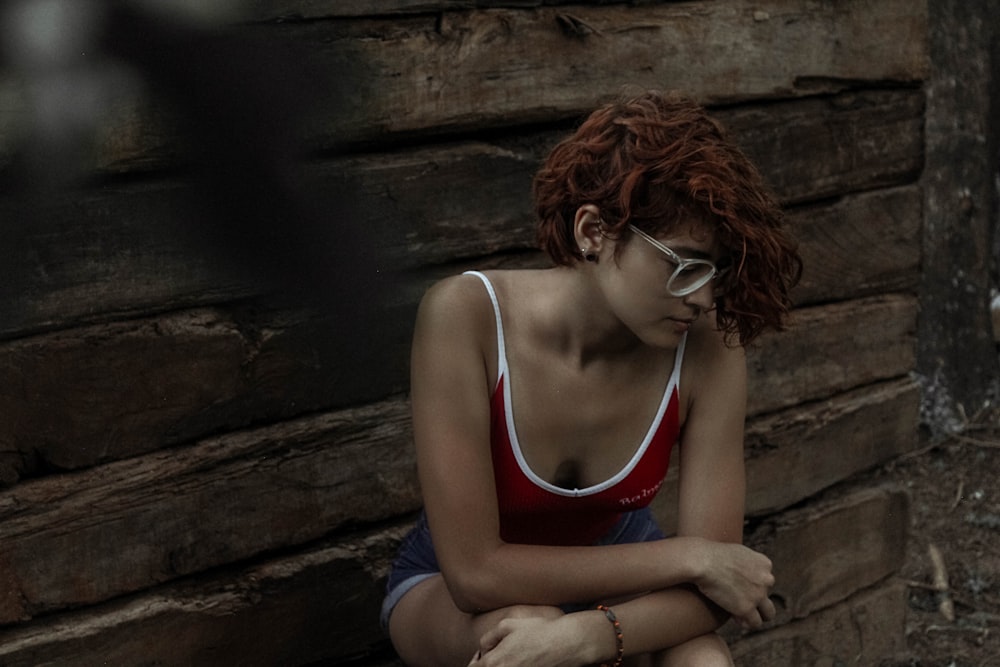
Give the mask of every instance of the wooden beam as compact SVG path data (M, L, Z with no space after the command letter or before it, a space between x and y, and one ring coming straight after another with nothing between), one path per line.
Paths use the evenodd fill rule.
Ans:
M406 525L330 542L301 552L143 592L139 595L87 609L59 614L22 627L0 628L0 662L6 667L22 667L69 662L81 666L156 664L165 667L228 664L257 665L304 665L357 657L388 643L377 624L385 572Z
M888 583L857 593L844 601L800 620L744 637L731 645L734 661L741 667L773 667L777 665L818 665L857 664L874 665L887 658L901 653L906 647L906 616L908 591L904 583L891 579Z
M377 621L386 567L406 526L396 526L378 532L347 537L306 550L232 570L208 574L79 611L56 614L23 627L12 626L0 632L0 662L9 667L43 664L71 654L80 665L129 664L154 661L165 666L213 663L220 654L231 663L296 664L323 660L339 662L385 648L386 641ZM811 625L816 613L845 601L856 607L851 597L899 569L907 523L905 494L891 490L864 490L776 518L768 522L751 542L773 558L779 582L775 590L785 604L776 623L783 638L797 633L788 622L804 616ZM750 637L746 652L763 650L761 638Z
M754 415L772 411L807 401L822 399L849 389L906 374L914 369L918 304L915 297L900 295L883 295L820 307L805 308L794 311L787 332L765 334L758 345L748 351L749 394L747 414Z
M385 141L391 137L467 131L577 118L594 106L596 100L616 95L624 86L679 89L706 103L799 97L839 91L858 83L916 84L928 76L926 6L906 0L884 0L876 5L858 0L825 5L777 0L722 3L698 0L682 3L556 7L478 9L338 20L283 21L240 29L260 42L257 49L295 58L299 71L319 88L347 87L342 95L301 124L304 143L315 148L334 146L344 141ZM124 106L116 115L118 126L107 127L100 163L115 170L150 166L143 156L163 157L163 127L179 126L176 119L165 116L165 105L146 100ZM305 5L303 15L318 13Z
M796 407L752 420L746 430L748 490L747 498L748 514L760 516L791 506L831 486L916 449L920 443L918 435L920 388L912 379L904 378L850 391L825 400Z
M780 412L751 419L745 429L745 447L747 478L746 514L751 517L761 517L800 503L841 482L918 447L917 419L920 396L919 387L913 380L903 378L856 389L826 400L794 406ZM683 462L683 449L679 446L672 456L672 464L665 483L653 504L654 513L666 532L673 533L677 524L678 474Z
M37 468L75 469L140 454L220 432L339 406L375 400L406 389L411 306L405 315L392 315L393 327L354 329L335 315L323 317L298 312L262 313L238 309L184 311L164 317L94 326L10 342L4 346L0 362L0 412L8 417L0 424L0 479L8 483L25 472L32 476Z
M0 281L0 339L52 328L242 299L265 289L241 257L225 253L227 246L204 231L217 224L209 208L189 184L161 181L67 195L44 203L0 199L0 216L9 226L5 244L5 280ZM393 268L419 270L459 261L489 262L490 253L509 253L534 246L534 217L531 209L530 182L542 156L559 137L554 133L521 135L508 146L477 142L329 161L318 166L304 165L296 179L306 192L320 193L347 172L358 180L356 214L349 220L331 220L330 234L335 234L338 224L371 231ZM748 151L762 158L764 174L787 203L844 195L873 184L906 183L922 162L921 93L910 91L867 91L820 100L801 100L719 113ZM801 301L851 297L896 286L909 289L915 280L919 219L912 190L892 191L792 211L792 222L801 235L808 266ZM880 255L874 254L881 241L890 243Z
M803 279L793 294L797 303L804 304L821 300L836 300L889 292L916 293L919 281L921 256L921 233L923 226L922 194L918 185L872 191L821 205L810 205L789 211L789 225L798 242L804 263Z
M746 544L771 557L777 582L771 594L780 602L776 625L804 617L845 600L855 593L875 585L899 571L904 561L909 528L909 500L905 490L892 487L859 489L847 495L834 494L818 503L784 513L766 521L746 537Z
M386 326L368 333L347 331L336 318L252 317L237 312L203 309L164 317L89 327L6 343L0 365L0 413L10 416L0 426L0 480L8 484L47 466L73 470L198 439L212 433L362 401L374 401L408 387L408 355L413 303L386 313ZM790 331L766 335L749 354L749 414L761 414L810 400L820 400L852 388L903 375L913 369L916 303L913 298L891 294L796 311ZM879 321L878 328L857 323Z
M803 96L839 91L858 83L917 83L928 77L926 6L906 0L884 0L876 5L859 0L820 6L774 0L723 3L701 1L634 6L622 5L488 9L342 20L281 21L233 29L256 40L254 50L294 58L296 67L319 89L347 85L347 91L301 124L302 141L312 148L331 147L347 140L384 141L392 136L470 130L576 118L625 86L680 89L708 104ZM135 99L124 94L100 134L95 167L115 171L147 170L165 160L184 159L177 136L184 110L171 114L162 98ZM269 8L281 13L312 17L339 3L300 3ZM17 139L13 123L0 124L0 154L10 152ZM5 105L18 108L16 96Z
M52 476L19 484L0 496L0 524L5 546L0 559L0 625L57 609L88 604L267 552L314 541L345 525L383 520L415 509L419 503L406 402L396 401L288 422L255 431L229 434L188 448L169 449L149 456L104 465L76 475Z
M394 400L281 423L269 427L212 438L190 447L173 448L80 472L26 481L0 494L0 531L5 536L0 568L0 624L69 606L89 604L277 549L310 542L349 525L382 521L420 508L407 400ZM911 381L899 380L753 421L748 428L749 511L754 515L789 505L914 446L917 392ZM655 503L657 515L669 528L675 508L676 471ZM358 502L358 498L380 498L378 503ZM122 567L122 553L128 554L129 567ZM81 577L80 563L86 561L87 574ZM787 479L777 490L776 477Z

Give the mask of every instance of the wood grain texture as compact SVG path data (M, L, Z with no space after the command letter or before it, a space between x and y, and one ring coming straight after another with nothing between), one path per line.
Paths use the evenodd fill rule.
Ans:
M912 371L915 365L917 302L915 297L900 295L883 295L794 311L787 331L766 334L766 338L748 352L749 391L748 414L755 415L812 400L819 400L848 389L899 376Z
M407 513L419 506L406 402L390 402L289 422L254 431L230 434L182 448L102 466L80 474L48 477L18 485L0 496L0 530L5 538L0 565L0 624L21 620L51 610L94 603L194 573L316 540L346 525L377 521Z
M77 473L27 481L0 494L0 528L6 545L0 563L0 624L60 608L96 602L279 549L307 543L349 526L384 521L417 510L421 505L407 400L396 399L208 439L193 446L167 450ZM748 514L760 516L799 502L916 446L915 417L918 392L911 380L895 380L750 421L748 428ZM682 452L653 508L668 530L676 513L676 465L684 465ZM130 564L122 568L123 553Z
M70 654L77 665L132 664L152 661L164 665L214 664L220 654L239 664L302 664L323 659L334 663L385 648L385 637L377 622L385 569L406 524L343 539L242 568L202 576L79 612L59 614L27 627L0 630L0 660L9 667L32 666ZM876 583L899 566L907 512L905 495L895 490L860 490L825 501L822 505L777 516L762 525L753 543L773 558L780 582L776 590L785 604L775 625L783 628L794 618L807 617L813 627L813 614L841 602ZM750 637L748 650L761 650L762 639ZM796 635L793 626L776 637Z
M255 49L293 58L307 86L319 90L343 85L346 91L300 121L301 140L312 149L330 148L346 141L385 141L390 137L459 132L576 118L625 86L679 89L708 104L802 96L839 91L859 82L916 84L927 76L926 8L922 2L887 0L874 4L858 0L820 4L777 0L716 2L702 1L635 6L623 5L484 9L343 20L280 21L235 29L259 43ZM118 106L108 112L94 160L97 169L114 171L147 170L162 161L184 160L183 109L171 109L161 95L142 98L124 95ZM0 135L0 154L11 151L14 123L0 125L8 134ZM277 12L295 12L292 7L278 5ZM18 107L15 95L6 106Z
M815 497L824 490L918 448L917 418L920 396L919 387L912 379L902 378L849 391L826 400L794 406L780 412L750 419L745 430L745 449L747 484L745 513L749 517L764 517ZM666 532L673 533L677 524L677 507L679 471L683 463L683 449L679 446L672 456L672 464L663 487L653 504L654 513Z
M9 417L0 424L0 479L7 483L45 469L70 470L124 458L191 441L212 434L354 403L362 403L405 390L411 313L391 319L399 328L357 329L335 316L318 316L298 311L264 314L232 308L184 311L163 317L92 326L8 343L0 357L0 411Z
M185 311L172 316L90 327L7 343L0 358L0 412L11 417L0 425L0 480L8 484L48 468L71 470L146 453L222 431L383 397L406 389L408 381L408 344L415 302L393 313L382 330L345 336L336 319L284 318L245 319L243 315L216 309ZM787 332L766 334L748 356L749 389L748 412L753 415L774 411L806 401L823 399L852 388L903 375L914 369L916 299L903 295L886 295L797 310Z
M71 664L82 667L152 664L174 666L335 664L385 645L385 637L378 625L384 574L406 525L330 541L295 553L221 571L84 610L59 614L24 627L0 629L0 662L7 667L33 667L44 664Z
M888 656L900 654L905 648L905 635L908 589L902 581L890 580L883 584L860 592L842 602L802 619L745 637L731 645L734 661L740 667L759 667L849 664L876 664Z
M247 298L266 289L245 258L205 231L218 224L190 182L156 181L59 197L31 209L15 199L0 200L0 217L13 222L4 247L4 280L0 282L0 338L84 323ZM889 193L831 204L828 200L873 186L909 183L922 164L921 93L913 91L869 91L831 97L743 107L718 113L747 152L759 159L763 174L786 203L825 200L791 215L806 254L807 274L800 301L827 300L913 285L919 248L919 209L908 195ZM302 167L295 177L305 192L319 193L348 173L357 181L355 213L348 219L329 219L330 239L343 227L368 230L393 269L418 271L460 261L487 261L495 253L511 253L534 247L534 219L529 188L541 157L562 134L547 132L517 135L502 143L471 142L339 159ZM892 243L880 257L874 253L875 242Z

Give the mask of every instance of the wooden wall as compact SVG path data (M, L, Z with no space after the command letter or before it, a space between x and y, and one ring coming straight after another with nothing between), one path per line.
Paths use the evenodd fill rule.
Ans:
M903 642L904 589L892 579L902 560L908 522L906 493L896 488L868 488L857 475L916 447L919 395L914 380L922 220L927 9L913 0L819 2L791 0L614 3L513 0L254 0L231 30L277 50L294 44L315 86L348 86L328 112L296 129L308 150L293 167L305 193L319 194L349 173L359 205L349 218L327 220L331 236L347 226L379 230L381 247L405 275L379 310L377 330L357 326L336 311L289 306L197 244L180 221L213 222L192 202L193 178L178 114L151 92L118 103L86 168L96 177L84 186L29 202L10 191L0 201L0 220L15 231L5 249L0 336L0 653L1 664L393 664L377 619L386 565L419 506L406 397L408 340L417 299L431 281L468 268L541 266L546 262L533 248L529 182L540 158L589 108L627 86L683 89L711 107L760 166L786 207L807 264L791 330L765 337L750 355L748 541L775 559L780 616L768 630L746 636L726 628L742 666L872 663ZM674 474L655 508L670 523ZM0 123L0 156L12 151L11 123Z

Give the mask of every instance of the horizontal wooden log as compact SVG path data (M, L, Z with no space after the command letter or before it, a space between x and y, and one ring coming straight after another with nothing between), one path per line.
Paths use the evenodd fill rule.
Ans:
M835 494L819 502L787 512L765 521L746 537L746 544L771 557L776 580L771 596L778 601L778 613L771 625L781 625L841 602L857 592L875 585L898 572L904 562L909 526L909 500L905 491L892 487L880 487Z
M856 1L818 9L812 5L771 0L761 3L690 2L683 5L575 7L570 10L542 7L532 11L496 10L445 13L423 24L413 21L400 31L398 25L374 21L356 26L355 35L344 40L366 74L338 127L330 127L332 136L363 137L453 127L457 129L575 117L593 105L594 97L616 93L624 85L662 87L666 83L707 102L807 94L840 89L846 81L919 81L927 76L926 9L903 0L880 3L876 9ZM318 42L332 32L323 22L287 26L288 41L317 44L312 51L318 71L336 71ZM888 44L885 35L892 34L900 40Z
M302 664L308 660L337 662L385 648L385 636L378 626L378 611L386 566L404 528L396 527L377 533L348 539L231 572L208 575L74 613L56 614L33 623L0 631L0 661L10 667L58 662L71 655L78 665L133 664L140 660L165 665L216 664L220 654L229 662L243 664ZM776 590L788 605L777 624L786 625L794 615L811 615L872 586L899 567L901 555L900 539L905 536L905 496L892 491L863 490L820 507L791 513L770 523L768 537L754 543L773 557L780 580ZM747 654L760 650L762 636L749 637ZM783 638L796 635L794 629L777 628Z
M398 399L206 440L195 446L171 449L77 473L24 482L0 494L0 534L4 535L4 552L0 562L0 624L68 606L92 603L279 548L306 543L347 525L385 520L420 508L407 400ZM915 446L917 390L912 383L901 379L751 422L748 428L748 513L756 515L797 502ZM676 512L676 466L653 509L668 529ZM76 566L85 553L89 575L81 579ZM128 554L129 567L122 567L122 553ZM880 424L878 415L892 415Z
M5 545L0 560L0 625L55 609L91 603L265 552L313 541L346 524L377 521L410 511L419 505L406 402L395 401L282 423L268 428L209 439L195 447L170 449L150 456L108 464L80 474L48 477L18 485L0 495L0 530Z
M916 382L907 378L850 391L830 399L796 407L751 421L746 430L748 490L747 499L748 513L760 516L791 506L831 486L916 449L920 441L918 435L920 389Z
M480 143L418 151L390 162L377 155L336 163L334 168L358 175L370 194L389 199L380 211L406 223L403 231L386 239L388 252L397 258L393 266L416 267L534 245L534 219L530 197L530 181L544 155L560 135L545 134L528 137L515 148ZM765 176L786 204L838 196L858 190L867 190L916 178L922 163L922 94L912 91L870 91L820 99L800 100L716 113L748 152L756 157ZM826 205L814 208L793 219L807 236L802 241L825 244L814 252L820 257L831 235L837 235L836 249L855 250L854 242L872 242L879 223L899 224L899 230L886 230L887 241L901 242L904 248L885 253L885 266L900 261L891 254L902 253L913 270L912 256L918 252L920 213L918 193L910 191L905 199L890 196L884 201L855 199L828 209ZM843 290L841 274L836 284L821 287ZM364 225L377 225L379 220L365 218ZM428 202L427 192L438 194ZM847 279L861 277L851 271ZM823 234L818 226L830 226Z
M919 386L911 379L899 379L850 391L827 400L796 406L778 413L749 420L745 432L745 451L747 476L746 515L759 517L790 507L856 475L916 449L919 443L917 428L920 396ZM673 465L653 506L657 519L667 532L674 532L677 522L678 472L683 463L683 448L672 454Z
M212 433L342 405L369 401L406 389L406 349L409 344L410 316L392 318L401 326L357 330L335 316L321 317L299 313L261 314L250 311L205 309L183 312L166 317L95 326L6 343L0 356L0 412L6 416L0 425L0 479L8 482L39 469L74 469L131 456L200 438ZM399 368L381 369L387 354L399 364Z
M824 195L836 196L845 192L844 185L851 182L850 190L869 190L896 183L917 180L923 166L923 123L924 97L919 91L901 91L898 96L886 90L869 94L859 90L827 98L813 98L788 107L783 119L788 126L768 139L758 135L769 131L762 123L767 115L764 107L737 108L726 120L740 144L761 170L768 182L786 204L804 202ZM888 173L863 166L870 160L894 165ZM811 153L818 149L823 156L817 165ZM853 146L847 154L838 150L836 146Z
M344 329L336 318L273 319L215 310L188 311L167 317L92 327L8 342L0 359L0 413L11 417L0 424L0 480L10 483L45 468L76 469L198 439L211 433L391 395L408 387L408 353L414 303L385 310L386 325L363 336ZM749 356L749 414L774 411L806 400L819 400L850 389L905 374L913 369L916 302L912 297L882 296L796 311L790 330L765 336ZM879 328L857 324L878 321Z
M406 14L489 8L534 8L542 6L581 4L578 0L282 0L278 2L271 0L247 0L241 7L238 18L245 21L279 21L312 20L345 17L368 17L384 15Z
M78 666L156 664L164 667L233 664L252 666L326 664L384 647L388 643L378 624L384 576L405 528L391 528L314 548L306 552L263 562L240 570L219 572L94 608L61 614L19 627L0 629L0 663L7 667L25 667L46 664L71 664Z
M748 414L753 415L772 411L806 401L821 399L852 388L903 375L915 369L917 301L914 296L886 295L793 311L788 330L764 335L759 344L748 351L749 394L748 399Z
M918 185L865 193L822 206L805 206L788 211L789 225L798 242L804 265L803 278L793 295L797 303L805 304L822 300L838 300L886 292L916 292L921 258L921 232L923 225L922 194Z
M329 88L346 84L349 89L316 115L316 122L301 122L304 144L317 148L337 145L344 141L383 141L392 136L464 131L575 118L593 106L596 99L614 95L624 86L676 88L710 104L808 95L841 90L855 83L918 83L928 76L927 19L925 5L904 0L885 0L876 5L856 0L827 5L779 0L719 2L702 1L656 4L490 9L342 20L286 21L240 29L260 42L253 49L278 57L290 50L307 84ZM110 115L117 120L102 133L111 139L101 146L99 163L115 171L145 168L163 156L163 129L179 123L164 116L166 105L141 101ZM234 104L234 113L252 113L247 105Z
M5 278L0 284L0 339L80 323L241 299L264 290L252 263L228 245L204 230L222 226L195 186L163 181L65 195L46 202L8 198L0 201L0 219L11 222L3 249ZM393 269L415 269L524 249L534 246L534 221L530 198L531 179L543 154L559 136L543 133L512 138L510 146L477 142L329 161L319 166L304 166L296 177L302 197L319 196L348 173L357 180L355 210L348 220L330 221L330 235L339 234L337 225L369 230ZM750 153L760 156L764 173L786 203L832 197L886 183L906 183L922 164L921 93L912 91L869 91L820 99L801 100L719 113ZM792 212L792 223L801 237L807 261L806 281L797 296L801 301L826 300L913 286L914 258L918 253L916 193L909 190L854 198ZM851 127L851 132L830 131L830 127Z
M905 584L896 579L870 589L861 591L843 602L797 621L746 637L730 646L737 667L797 667L807 665L877 665L901 653L906 648L906 625L907 591Z

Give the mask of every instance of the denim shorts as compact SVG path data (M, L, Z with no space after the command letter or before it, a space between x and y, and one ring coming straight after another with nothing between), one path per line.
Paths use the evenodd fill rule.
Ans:
M423 581L440 573L425 514L421 512L415 525L401 543L398 555L392 566L387 582L386 595L382 606L380 619L383 628L388 628L388 621L393 609L406 593ZM630 512L626 512L605 536L598 540L595 545L621 544L654 541L665 537L648 507ZM560 605L567 614L594 606L590 603Z

